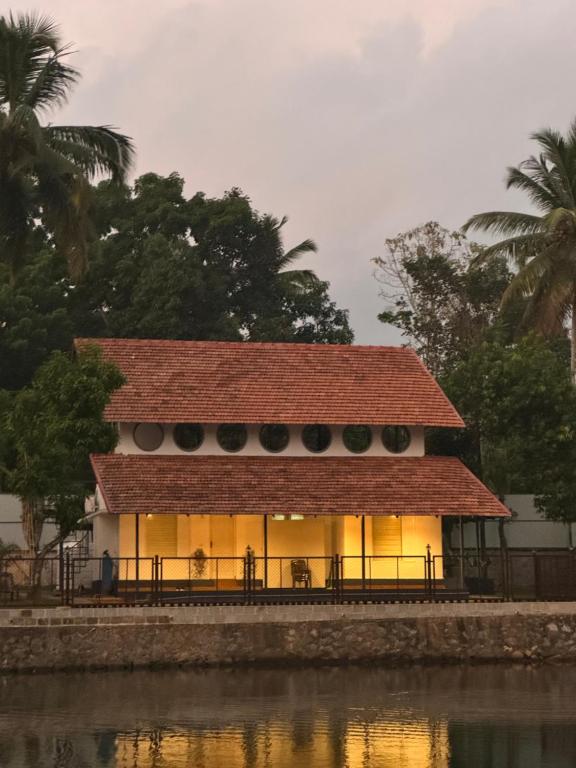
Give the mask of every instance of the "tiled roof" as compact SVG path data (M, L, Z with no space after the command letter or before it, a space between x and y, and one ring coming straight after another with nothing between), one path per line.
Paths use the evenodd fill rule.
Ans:
M106 359L118 364L128 382L114 394L105 412L107 420L120 422L285 423L380 424L396 424L462 427L462 420L416 354L408 348L328 345L105 339L78 339L77 348L92 344L100 346Z
M108 512L116 513L229 514L408 515L469 515L496 516L509 515L508 511L458 459L451 457L320 457L186 456L175 455L165 456L109 454L92 456L92 463Z

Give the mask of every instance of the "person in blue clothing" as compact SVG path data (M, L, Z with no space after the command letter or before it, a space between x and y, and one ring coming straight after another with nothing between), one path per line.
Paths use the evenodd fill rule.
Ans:
M107 549L103 551L101 569L101 584L102 594L107 595L113 595L115 590L115 585L114 562Z

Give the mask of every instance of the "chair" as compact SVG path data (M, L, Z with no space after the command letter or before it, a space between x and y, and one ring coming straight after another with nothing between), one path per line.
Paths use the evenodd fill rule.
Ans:
M293 588L303 584L305 588L311 588L311 571L305 559L295 559L291 561L291 568L292 584Z

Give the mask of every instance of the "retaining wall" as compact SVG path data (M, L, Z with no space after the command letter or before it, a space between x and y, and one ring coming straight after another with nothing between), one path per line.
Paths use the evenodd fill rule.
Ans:
M151 608L37 609L0 610L0 671L29 671L165 665L200 665L278 663L336 663L376 661L390 663L421 661L576 660L576 603L483 604L267 606Z

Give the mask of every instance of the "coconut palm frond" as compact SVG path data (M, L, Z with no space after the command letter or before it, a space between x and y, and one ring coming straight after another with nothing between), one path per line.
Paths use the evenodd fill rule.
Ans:
M321 284L321 282L314 271L304 269L302 270L291 270L280 272L278 276L285 288L290 288L294 289L298 292L304 292L313 288Z
M539 216L524 213L500 211L494 211L474 215L464 224L463 229L464 233L470 230L482 230L491 234L500 235L531 234L540 232L543 228L543 218Z
M19 104L27 104L35 108L47 107L62 104L66 99L70 89L78 79L78 72L73 68L63 63L61 59L70 53L69 47L61 44L57 24L49 17L34 13L11 15L0 18L0 104L9 104L12 111Z
M514 188L526 192L533 203L542 210L548 212L562 203L553 192L534 179L521 168L512 167L508 169L507 182L507 188Z
M545 241L545 234L540 233L532 235L521 235L500 241L490 246L484 247L475 257L474 261L478 264L485 263L493 258L501 256L507 256L517 267L522 268L527 261L538 253Z
M66 253L72 275L77 279L85 265L89 227L88 218L89 180L101 175L122 183L133 164L134 150L132 140L109 126L42 126L38 116L43 110L61 106L79 78L79 72L67 63L70 47L61 43L58 26L50 18L36 14L10 14L0 18L0 259L8 264L12 281L25 261L27 239L39 214L58 247Z
M68 54L62 49L46 62L23 99L23 103L35 109L52 108L56 105L60 105L66 102L70 91L79 79L79 72L74 68L62 63L61 57Z
M503 295L502 302L504 305L511 300L520 296L527 297L533 295L539 283L551 268L550 261L550 250L545 250L530 260L524 267L513 279Z
M298 245L292 248L280 256L277 263L278 265L278 270L284 270L301 256L310 253L317 253L317 247L314 241L310 239L306 239Z
M555 284L551 290L539 286L529 302L524 315L524 323L526 327L534 328L545 336L552 337L564 334L566 325L572 311L573 285L568 279Z
M504 235L505 239L488 247L478 258L484 260L498 254L505 254L513 258L519 270L503 296L502 303L507 304L516 298L528 299L524 322L545 334L560 334L565 332L565 322L571 317L574 334L576 330L576 119L565 136L550 128L535 133L532 137L539 145L540 154L529 158L517 167L508 169L507 186L524 191L539 210L541 216L528 216L524 214L489 212L472 217L465 227L480 229L495 235ZM576 372L576 345L572 344L572 370Z
M542 154L538 157L530 157L520 165L520 168L527 172L530 177L544 188L549 191L555 200L557 206L570 207L574 205L572 191L569 185L566 185L558 168L551 162L546 154Z
M50 126L45 129L47 142L55 147L63 155L73 161L82 157L83 150L82 164L89 176L99 173L108 173L116 180L122 181L132 166L134 158L134 147L131 138L117 132L111 126ZM92 162L88 161L91 154Z

